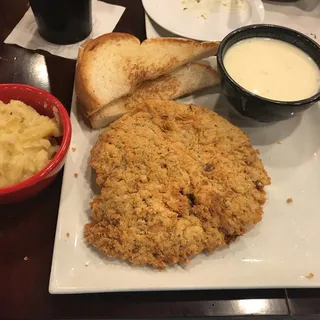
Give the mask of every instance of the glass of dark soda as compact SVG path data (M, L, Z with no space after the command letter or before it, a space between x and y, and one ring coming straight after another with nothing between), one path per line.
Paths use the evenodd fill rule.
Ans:
M40 35L47 41L58 44L69 44L76 43L86 38L92 32L92 4L91 0L29 0L29 2L35 17Z

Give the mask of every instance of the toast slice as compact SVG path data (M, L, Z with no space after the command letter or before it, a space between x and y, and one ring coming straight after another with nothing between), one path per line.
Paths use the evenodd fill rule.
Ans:
M141 84L131 95L118 99L104 107L94 114L89 119L92 127L96 129L104 127L117 119L141 103L142 100L153 99L172 100L210 86L217 86L220 82L220 78L218 72L210 66L198 63L191 63L180 68L168 74L162 76L154 80L148 80Z
M207 57L215 55L217 51L219 42L199 42L191 40L179 38L160 38L148 39L140 43L139 39L130 34L120 33L110 33L88 41L79 50L75 79L75 83L77 96L84 107L84 113L86 117L91 116L103 107L113 101L131 93L136 89L138 85L144 81L158 78L160 76L168 73L188 63L200 60Z

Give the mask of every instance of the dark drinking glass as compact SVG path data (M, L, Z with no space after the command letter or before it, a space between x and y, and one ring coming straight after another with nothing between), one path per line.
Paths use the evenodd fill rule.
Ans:
M91 33L92 27L92 5L91 0L29 0L33 12L38 26L38 30L41 36L47 41L58 44L70 44L78 42L86 38Z

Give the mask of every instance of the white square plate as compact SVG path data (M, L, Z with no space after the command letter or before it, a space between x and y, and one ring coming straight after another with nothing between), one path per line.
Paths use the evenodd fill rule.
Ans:
M189 97L183 100L212 108L243 129L251 138L252 144L261 150L261 157L272 180L272 184L268 189L268 199L263 220L249 232L229 246L208 256L202 254L193 258L188 266L173 266L161 272L147 267L132 266L125 262L106 258L85 243L83 236L83 227L89 220L89 203L97 190L93 173L88 164L91 149L99 133L89 129L77 114L75 102L73 98L71 117L73 128L72 146L76 151L70 150L65 167L49 289L50 293L74 293L124 291L238 288L320 287L320 261L319 238L320 216L319 202L320 190L320 107L316 105L299 116L286 121L273 124L261 124L242 118L231 111L230 106L217 90L209 89L195 96ZM310 273L314 273L314 277L309 280L306 276ZM287 198L292 198L293 202L288 205Z

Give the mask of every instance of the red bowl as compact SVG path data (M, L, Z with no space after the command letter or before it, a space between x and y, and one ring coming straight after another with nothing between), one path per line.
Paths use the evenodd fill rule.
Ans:
M48 165L35 175L21 182L4 188L0 188L0 204L18 202L34 196L49 185L54 179L62 168L65 162L67 153L69 149L71 138L71 134L72 130L69 115L61 102L48 92L31 86L19 84L0 84L0 100L7 104L12 100L19 100L32 107L40 114L45 116L54 117L54 109L59 118L62 134L62 140L58 151Z

